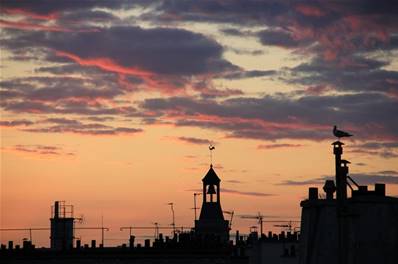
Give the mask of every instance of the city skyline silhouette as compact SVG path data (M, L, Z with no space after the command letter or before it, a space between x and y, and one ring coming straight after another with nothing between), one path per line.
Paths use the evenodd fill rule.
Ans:
M336 140L344 142L343 165L349 168L348 183L353 187L367 185L372 192L376 183L385 184L385 197L398 197L398 35L397 5L389 1L349 0L344 2L255 0L240 1L202 0L170 1L166 0L136 1L0 0L0 229L25 229L17 231L0 232L0 244L6 244L11 240L20 245L31 239L37 247L49 247L51 208L56 200L74 206L76 234L83 244L96 240L98 246L103 237L105 246L116 246L129 241L130 226L151 228L136 231L135 244L157 236L174 234L178 228L213 227L222 235L228 226L230 240L234 240L237 231L246 238L253 230L277 233L298 227L302 214L300 203L309 197L308 188L318 188L320 202L309 203L308 211L314 203L322 205L328 194L322 190L337 188L335 158L329 145ZM203 199L219 200L221 204L210 202L203 207L218 212L218 224L200 222ZM211 167L221 182L203 186L202 180ZM336 226L344 226L346 222L340 219Z

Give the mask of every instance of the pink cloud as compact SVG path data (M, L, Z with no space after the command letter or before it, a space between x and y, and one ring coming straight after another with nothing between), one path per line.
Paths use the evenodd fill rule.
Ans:
M31 23L27 22L17 21L17 22L0 19L0 27L7 28L12 28L28 30L40 30L44 31L63 32L68 32L72 30L57 26L51 26L36 24Z
M12 15L20 15L34 19L42 20L46 20L45 21L57 19L59 17L59 13L57 12L55 12L47 14L39 14L32 12L19 8L6 8L2 10L5 14Z

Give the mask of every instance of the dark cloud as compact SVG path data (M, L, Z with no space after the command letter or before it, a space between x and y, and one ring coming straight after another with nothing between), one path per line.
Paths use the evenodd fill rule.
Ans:
M241 184L245 182L238 180L237 180L226 180L223 182L235 184Z
M2 34L1 48L8 49L16 59L25 60L35 58L42 62L57 62L63 65L45 66L37 69L37 73L58 75L55 77L2 80L0 93L2 110L18 113L87 115L91 117L120 115L139 118L145 123L172 123L177 126L193 126L221 130L229 136L267 140L284 139L305 139L318 140L331 138L330 128L334 123L351 129L357 139L396 140L398 135L397 105L398 91L398 73L390 64L393 59L392 52L398 49L397 5L383 0L376 3L370 0L326 1L299 2L270 0L262 1L221 1L213 0L193 1L85 1L71 4L66 1L2 1L2 12L9 15L18 14L26 17L19 26L35 30L18 30L16 25L7 25ZM253 53L262 51L244 51L222 46L206 35L177 28L178 24L187 22L221 23L221 32L241 38L256 37L266 50L268 46L284 47L305 58L312 58L297 66L276 71L253 70L247 71L232 64L222 56L225 51ZM243 89L220 89L212 86L212 78L239 79L265 77L279 78L291 85L308 88L288 94L252 98L245 94ZM148 89L158 89L174 95L191 87L200 99L175 97L144 100L140 109L135 109L129 102L121 104L118 97L144 87ZM152 23L150 28L117 25L132 25L126 20L122 20L108 10L129 10L136 7L143 9L140 19ZM351 150L388 157L396 157L396 150L389 148L371 149L363 147ZM78 74L84 78L58 78L68 74ZM12 21L3 21L3 25ZM51 26L46 22L52 20Z
M273 70L262 71L260 70L252 70L250 71L240 71L230 72L222 75L223 78L228 79L239 79L250 78L263 77L272 76L276 74L277 72Z
M85 1L58 1L46 0L24 1L2 0L2 6L3 12L8 13L12 12L14 8L18 10L23 10L30 13L46 15L54 13L63 12L74 12L82 10L88 10L96 8L121 9L124 9L132 6L136 4L144 5L146 1L134 1L134 3L130 1L124 0L102 1L87 0ZM10 9L12 11L6 11Z
M356 45L356 48L373 46L377 43L385 43L386 36L397 29L397 20L398 5L394 4L387 0L378 1L376 5L373 0L323 1L317 1L307 2L267 0L263 1L249 0L243 2L238 0L228 1L218 1L210 0L198 1L192 0L190 1L161 1L155 8L148 11L142 18L159 23L185 21L189 21L231 24L245 27L262 26L266 25L268 29L263 32L265 37L260 39L267 45L279 45L291 47L296 47L299 42L306 42L315 46L318 50L344 53L352 49L352 44ZM223 30L226 34L240 35L242 30L229 27Z
M10 121L0 121L0 126L6 127L10 127L25 126L29 126L34 124L34 122L27 120L14 120Z
M375 172L377 173L358 173L350 174L350 175L358 184L363 185L369 185L377 183L396 184L398 184L398 175L395 173L388 175L385 174L387 173L379 173Z
M6 110L16 113L46 114L73 114L90 116L105 115L121 115L134 113L136 109L129 107L109 107L100 103L93 106L87 104L87 102L62 101L55 104L49 102L45 103L41 102L17 101L11 101L7 102L2 102L1 106Z
M58 62L60 57L65 57L76 61L81 64L85 64L101 67L105 69L123 72L131 72L138 75L154 73L159 74L184 75L190 75L223 72L223 71L238 68L222 58L223 49L221 45L199 33L194 33L186 30L169 28L159 28L145 29L138 27L126 27L119 27L99 28L94 31L82 32L35 32L15 33L9 32L9 37L2 42L3 47L16 52L23 49L32 48L45 48L57 51L56 56L47 57ZM128 69L119 69L123 67Z
M263 45L285 47L306 58L315 58L310 62L292 69L292 75L287 78L288 82L296 84L315 85L325 85L339 90L362 91L380 91L397 96L398 73L394 70L388 70L381 68L389 64L393 58L392 54L385 53L398 48L398 16L398 5L394 4L387 0L378 1L376 5L373 0L323 1L302 2L290 1L239 1L216 1L185 1L181 2L163 1L153 9L149 10L143 18L157 23L187 21L215 23L222 23L226 26L220 30L225 34L242 38L255 33ZM368 57L368 52L376 52L383 54L386 60L382 61L373 60ZM246 30L254 26L267 28L256 33Z
M268 144L258 145L257 149L269 149L286 148L295 148L304 146L301 144L294 144L284 143L282 144Z
M355 148L370 149L372 150L377 149L398 149L398 142L366 142L366 143L355 145Z
M225 28L220 30L221 32L227 35L237 36L241 37L247 35L247 32L244 32L238 29L234 28Z
M111 116L107 116L101 117L93 116L91 117L87 117L87 119L92 121L99 122L110 121L115 119L115 118Z
M19 152L31 153L33 154L49 156L74 156L75 154L74 152L66 151L62 148L58 146L46 145L24 145L18 144L20 145L15 145L10 149Z
M264 197L274 196L276 194L273 194L261 192L243 191L231 189L222 188L221 191L221 192L225 193L229 193L234 194L247 196Z
M206 88L204 89L199 89L200 95L203 98L213 99L216 98L224 98L234 96L243 95L244 93L242 90L226 88L227 89Z
M57 24L64 25L64 27L74 29L78 31L80 29L84 26L88 27L90 26L94 26L101 23L121 23L121 20L116 16L108 12L100 10L90 10L87 9L83 10L78 10L71 12L65 12L61 14L59 18L56 19Z
M398 152L389 150L382 150L374 151L363 149L353 149L349 150L350 153L354 153L366 155L371 156L379 156L386 159L395 158L397 158L398 156Z
M52 76L40 77L30 77L10 79L0 82L1 92L7 95L2 97L0 105L4 110L17 113L50 114L67 114L90 115L96 116L103 115L133 114L136 110L131 106L124 103L118 103L117 97L125 94L128 89L118 82L118 77L112 74L100 74L97 72L92 75L88 74L83 77Z
M214 22L217 23L253 25L254 24L262 24L266 22L272 22L276 17L284 14L287 10L288 6L280 1L243 1L235 0L226 2L222 1L206 0L200 1L191 0L187 1L160 1L158 5L153 10L149 10L146 14L142 15L141 19L149 20L154 22L161 23L176 21Z
M246 55L257 56L262 55L266 52L263 50L257 49L253 50L241 48L224 47L224 48L226 51L230 51L236 54L241 55Z
M392 170L386 170L377 172L379 174L387 174L394 175L398 175L398 171Z
M119 95L124 94L124 90L119 87L115 82L115 79L103 76L103 78L96 79L59 76L52 76L50 77L31 77L11 79L0 83L3 92L8 92L8 96L6 96L5 100L18 99L36 101L53 101L69 99L85 99L89 100L102 99L111 99Z
M223 130L227 132L230 137L238 137L273 140L286 138L297 139L306 139L315 140L332 138L331 127L336 124L353 127L355 131L352 131L357 139L367 139L377 137L381 139L396 138L398 134L398 121L395 114L398 110L398 106L395 100L380 94L351 94L353 95L312 96L293 98L282 96L266 96L262 98L252 98L246 97L227 99L222 101L204 100L198 100L193 98L183 97L148 99L143 102L141 106L143 109L157 113L159 118L166 117L173 120L176 126L192 126Z
M37 122L37 126L34 127L21 129L23 131L37 133L70 133L86 135L115 135L132 134L136 134L143 131L142 129L138 128L118 127L114 127L106 125L99 123L83 123L80 121L71 119L63 118L48 118ZM44 126L40 124L51 124Z
M258 36L260 40L263 45L276 46L289 48L293 47L297 47L300 43L300 41L296 40L290 32L279 30L265 30L258 33Z
M122 127L112 127L100 124L93 123L95 124L88 124L66 125L57 125L48 127L36 128L27 129L23 129L23 131L38 133L71 133L85 135L115 135L132 134L136 134L143 131L142 129Z
M349 147L348 151L352 153L365 154L363 155L379 156L385 158L394 158L398 157L398 142L374 142L370 141L372 142L361 143L363 144L357 144Z
M382 172L360 173L351 173L350 176L352 178L360 185L372 185L376 183L394 184L398 184L398 173L395 171L380 171ZM315 178L307 180L303 180L299 181L295 180L286 180L279 183L276 185L289 185L293 186L312 185L323 185L326 180L334 180L334 177L330 176L325 176L323 177Z
M293 180L289 180L281 181L283 182L276 184L279 185L287 185L294 186L311 185L319 185L325 182L325 179L323 178L315 178L317 179L303 180L299 181Z
M338 90L346 91L365 92L382 92L396 96L398 93L397 85L398 81L398 71L381 69L389 63L379 60L362 58L357 56L333 61L326 61L318 57L308 63L304 63L290 70L292 74L282 78L289 83L307 85L312 86L316 85L321 86L328 86Z
M53 123L63 125L70 125L72 126L77 125L81 125L81 122L80 122L76 120L69 119L63 118L49 118L44 120L41 122L48 123Z
M188 143L200 145L208 145L210 141L206 139L191 137L178 137L178 140Z

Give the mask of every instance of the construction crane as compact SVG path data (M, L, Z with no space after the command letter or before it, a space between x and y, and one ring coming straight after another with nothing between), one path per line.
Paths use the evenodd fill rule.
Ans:
M293 229L293 224L291 223L300 223L300 221L281 220L277 220L273 221L267 221L265 222L278 223L285 223L283 224L278 224L273 226L277 227L286 228L287 231L292 232L290 231L295 231L297 227L294 227Z
M105 236L104 231L108 231L111 230L107 227L100 226L102 227L74 227L74 230L101 230L101 240L103 246L104 244Z
M29 233L29 240L32 241L33 237L33 231L41 231L50 230L50 228L6 228L4 229L0 229L0 232L7 231L28 231Z
M259 226L260 224L260 235L264 234L263 233L263 221L264 223L263 219L264 217L259 211L257 215L240 215L241 218L248 219L257 219L258 221Z
M230 215L229 226L229 230L231 230L233 217L234 216L234 212L233 210L231 211L223 211L223 213Z
M5 228L7 229L0 229L0 232L9 231L29 231L29 240L32 241L33 237L33 231L49 231L52 229L50 228L13 228L9 229ZM75 227L72 229L77 230L101 230L102 232L102 236L101 238L103 242L104 240L104 231L109 231L109 228L105 227L101 226L103 227Z
M191 230L192 228L193 227L188 227L180 226L182 227L168 226L159 226L159 223L153 223L154 226L128 226L120 227L120 231L129 230L129 234L130 238L132 235L132 231L135 230L154 230L155 232L155 238L159 238L159 230L168 230L172 229L173 231L176 230L175 232L184 232L184 230Z

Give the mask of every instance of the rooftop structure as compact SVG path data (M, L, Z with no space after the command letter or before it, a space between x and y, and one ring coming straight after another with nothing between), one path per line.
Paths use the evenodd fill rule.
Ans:
M212 165L210 165L210 169L202 180L203 184L203 201L201 210L199 220L195 220L195 228L196 234L206 240L216 240L222 242L228 242L229 238L229 221L225 220L223 214L220 201L220 183L221 181L214 170Z
M349 166L350 162L342 159L343 149L343 142L337 141L332 144L335 157L335 181L327 179L323 188L326 194L326 199L320 199L318 195L318 189L314 187L309 188L309 198L301 202L302 212L301 221L300 254L300 264L315 264L319 263L326 264L350 264L359 263L363 264L372 263L395 264L398 260L398 198L386 196L385 185L377 182L373 190L368 190L368 186L359 186L349 175ZM351 188L351 197L348 198L347 187ZM336 191L336 197L333 196Z
M54 206L52 206L52 217L50 218L51 228L51 234L50 238L51 242L51 249L58 250L62 250L69 249L73 247L74 232L74 221L75 219L73 215L73 205L66 205L64 201L55 201Z

